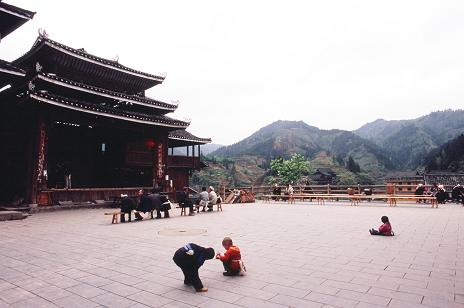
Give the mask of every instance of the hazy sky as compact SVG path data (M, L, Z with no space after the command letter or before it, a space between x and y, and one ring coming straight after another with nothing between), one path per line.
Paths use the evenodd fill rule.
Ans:
M174 1L106 1L10 0L5 2L38 12L35 18L4 39L0 45L0 58L11 60L26 52L34 42L38 28L45 28L50 38L76 48L84 47L90 53L111 59L118 55L121 64L151 73L167 72L166 82L147 91L149 96L167 101L179 99L180 105L174 117L192 119L190 131L199 136L212 138L215 143L228 144L236 142L275 120L303 120L309 124L327 129L336 128L351 130L377 118L394 119L414 118L436 110L464 108L464 1L407 1L345 1Z

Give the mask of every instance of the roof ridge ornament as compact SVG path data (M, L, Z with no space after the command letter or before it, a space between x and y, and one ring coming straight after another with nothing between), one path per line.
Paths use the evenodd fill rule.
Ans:
M39 37L44 38L49 38L49 36L46 31L45 29L41 28L39 28L38 31Z
M35 68L36 72L42 72L43 66L38 62L36 62Z

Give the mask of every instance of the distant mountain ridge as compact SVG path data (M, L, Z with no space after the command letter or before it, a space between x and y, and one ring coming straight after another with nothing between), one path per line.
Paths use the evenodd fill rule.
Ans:
M464 110L447 110L434 112L416 119L388 121L380 119L366 124L353 132L358 135L371 141L382 147L391 160L395 163L396 167L402 169L413 169L422 164L425 158L430 151L440 146L464 132Z
M347 160L351 155L364 171L373 173L375 177L379 176L393 167L392 163L379 146L372 142L357 135L352 132L340 130L322 130L309 125L302 121L277 121L262 128L247 138L235 144L223 147L211 153L212 156L224 157L232 159L236 159L247 156L253 156L261 158L268 162L273 159L280 157L287 158L295 153L299 153L310 159L314 158L319 152L327 152L341 163Z
M435 112L415 119L389 121L380 119L364 125L354 131L348 131L335 129L329 130L323 130L301 121L277 121L264 127L237 143L219 148L208 155L214 162L210 165L214 169L207 174L203 172L205 182L218 175L218 182L224 182L245 184L260 183L269 173L270 161L278 157L288 158L295 153L301 154L311 161L314 169L320 167L327 167L337 170L338 176L343 177L342 182L381 182L386 174L393 171L406 171L424 167L427 155L452 139L464 133L464 110L447 110ZM361 174L350 173L346 166L349 156L361 167ZM199 173L198 178L203 174Z

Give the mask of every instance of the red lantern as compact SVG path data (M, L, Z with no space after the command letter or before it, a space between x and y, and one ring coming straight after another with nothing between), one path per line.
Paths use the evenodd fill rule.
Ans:
M152 149L156 146L156 144L154 140L153 139L149 139L145 141L145 146L149 149L151 150Z

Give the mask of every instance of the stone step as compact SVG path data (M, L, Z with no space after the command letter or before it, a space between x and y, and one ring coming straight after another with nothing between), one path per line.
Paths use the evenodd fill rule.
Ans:
M30 215L17 211L0 211L0 221L17 220L25 219L25 218L29 216Z

